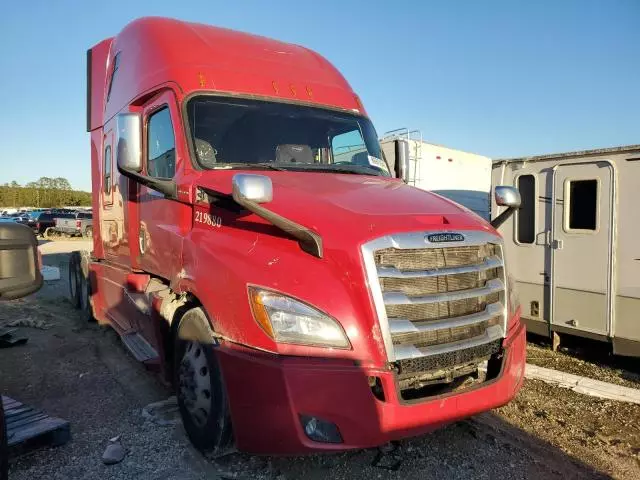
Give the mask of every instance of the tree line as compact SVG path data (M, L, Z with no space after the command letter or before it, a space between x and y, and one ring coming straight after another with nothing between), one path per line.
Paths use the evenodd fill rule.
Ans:
M81 191L73 190L68 180L62 177L53 178L47 177L41 177L36 181L30 182L23 186L14 181L0 185L0 207L25 207L48 208L67 206L91 206L91 193Z

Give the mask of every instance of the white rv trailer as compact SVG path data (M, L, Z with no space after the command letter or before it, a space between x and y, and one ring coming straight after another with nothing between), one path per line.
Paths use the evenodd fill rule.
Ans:
M492 185L514 185L521 191L522 203L511 220L500 226L505 242L505 253L518 288L523 315L529 331L558 338L557 334L565 333L612 342L614 354L640 357L640 145L521 158L498 160L493 163ZM492 201L493 218L500 214L500 208Z
M446 147L424 141L419 130L411 131L405 128L387 132L380 141L383 152L396 177L402 178L410 185L442 195L468 208L488 220L490 215L491 168L492 162L488 157Z

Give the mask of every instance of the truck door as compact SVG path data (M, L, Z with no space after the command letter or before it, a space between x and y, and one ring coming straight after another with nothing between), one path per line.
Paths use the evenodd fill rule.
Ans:
M165 199L163 194L141 185L138 200L138 225L137 238L139 255L136 263L144 270L169 280L172 273L179 269L182 246L181 226L185 218L190 220L190 210L180 203ZM174 178L180 162L176 149L176 138L182 138L180 117L173 94L167 92L159 95L144 107L144 127L145 145L143 152L147 175L158 178L169 179Z
M552 239L551 244L552 252L551 321L554 326L602 335L610 334L612 297L613 209L613 167L608 161L563 165L556 168L553 181Z

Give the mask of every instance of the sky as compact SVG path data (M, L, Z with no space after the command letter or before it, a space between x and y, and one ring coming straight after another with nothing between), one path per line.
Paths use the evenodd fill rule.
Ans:
M250 32L309 47L329 59L340 70L360 96L379 134L404 126L420 130L427 141L496 158L511 157L640 143L640 0L458 1L347 0L179 1L14 1L3 3L0 30L0 184L14 180L23 184L43 176L67 177L75 189L91 189L89 137L85 130L86 114L86 50L103 39L116 34L129 20L148 15L167 16Z

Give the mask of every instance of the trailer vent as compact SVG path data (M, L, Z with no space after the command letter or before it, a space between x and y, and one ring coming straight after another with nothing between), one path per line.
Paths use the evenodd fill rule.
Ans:
M501 239L486 232L463 232L464 240L446 248L440 243L431 243L428 236L423 233L400 234L375 240L363 247L363 255L390 361L417 363L426 367L440 365L443 358L468 361L465 355L460 356L456 352L483 352L486 345L499 343L506 330L505 300L506 296L504 264ZM432 357L434 361L428 361L425 357Z

